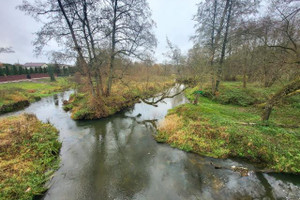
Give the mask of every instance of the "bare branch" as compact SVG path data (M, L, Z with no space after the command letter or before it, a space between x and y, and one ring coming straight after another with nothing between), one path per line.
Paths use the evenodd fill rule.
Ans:
M13 47L0 47L0 53L15 53L15 51L11 48Z

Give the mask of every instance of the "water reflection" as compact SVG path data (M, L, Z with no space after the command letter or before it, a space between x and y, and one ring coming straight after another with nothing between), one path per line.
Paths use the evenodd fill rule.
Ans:
M143 102L136 104L135 105L130 111L125 113L126 116L133 117L140 116L136 119L140 121L146 120L161 119L165 117L169 109L173 108L177 106L188 102L188 101L183 94L179 92L183 91L184 87L183 85L176 85L175 87L168 91L167 92L166 96L171 96L175 94L180 94L172 98L167 98L163 99L154 106ZM152 98L148 101L152 102L156 102L161 97L157 97L153 99Z
M166 99L162 102L158 103L156 107L142 102L135 105L132 109L105 119L91 121L75 122L70 118L70 114L63 111L61 107L62 103L73 92L67 92L56 97L43 99L27 108L25 112L35 113L39 119L53 123L60 131L60 138L63 143L61 154L61 166L50 183L51 187L45 195L44 199L64 200L68 199L77 200L89 199L93 200L102 199L151 199L155 200L200 199L279 199L287 197L291 199L300 199L299 176L290 176L284 175L280 176L261 174L253 174L248 177L242 177L237 173L230 170L222 169L217 170L209 162L224 166L241 165L251 168L252 166L245 163L229 160L220 160L202 157L184 152L155 142L152 135L156 133L153 125L149 120L160 120L166 115L168 110L187 101L183 94L172 98ZM177 87L172 90L172 94L184 88Z
M54 101L54 103L57 107L59 105L59 101L57 93L56 95L55 93L53 97Z

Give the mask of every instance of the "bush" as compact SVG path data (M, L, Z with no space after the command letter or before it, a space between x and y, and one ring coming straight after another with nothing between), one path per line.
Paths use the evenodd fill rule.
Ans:
M248 94L250 93L246 90L232 90L230 91L228 90L216 97L216 100L221 103L224 104L230 104L242 106L247 106L255 104L258 100L250 95Z
M4 70L1 66L0 69L0 76L4 76L5 72L4 74Z
M255 88L244 88L240 86L238 82L225 82L220 88L218 93L214 96L211 92L211 88L209 87L205 87L201 95L202 96L223 104L229 104L241 106L245 107L248 106L255 104L264 102L267 98L268 94L263 91L259 91L254 89ZM199 86L186 90L186 94L189 100L194 100L196 91L199 90Z

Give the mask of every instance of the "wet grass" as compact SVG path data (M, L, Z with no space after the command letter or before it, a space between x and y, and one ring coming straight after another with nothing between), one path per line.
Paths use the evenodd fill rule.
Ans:
M282 125L300 125L300 108L298 106L299 95L286 100L275 108L268 123L264 124L260 122L260 115L262 111L259 106L242 105L222 104L220 100L200 97L198 105L189 104L183 105L171 110L165 120L159 127L159 132L156 138L158 142L166 142L175 147L188 151L192 151L202 155L218 158L237 157L259 164L260 166L272 169L277 172L300 173L300 128L282 128ZM251 89L257 93L256 98L267 98L274 88L270 88L267 92L261 88L257 89ZM232 93L240 93L242 89L238 88L234 92L237 83L230 83L222 87L228 86ZM187 90L187 96L192 102L195 97L194 93L199 87ZM246 91L242 99L246 99L254 93Z
M225 105L229 104L243 106L243 107L260 104L265 102L270 96L280 89L284 85L279 83L278 83L268 88L263 87L262 85L258 83L254 83L248 84L246 88L243 88L243 86L242 82L241 82L235 81L237 82L226 82L221 84L219 90L219 91L216 96L212 96L211 93L211 88L210 84L206 84L201 88L204 92L204 96L208 97L214 101Z
M0 199L31 199L36 195L42 194L45 191L44 184L58 167L59 161L58 157L61 144L58 140L58 131L50 124L40 122L35 115L27 114L22 114L22 115L0 119L0 191L1 189Z
M114 114L124 109L132 106L140 100L138 99L150 97L170 87L174 84L174 81L169 78L162 77L162 78L146 82L147 81L137 81L131 80L130 84L125 85L121 82L116 82L113 86L111 95L107 97L102 97L96 99L85 93L78 93L71 96L69 102L63 107L67 111L71 111L72 113L71 117L76 120L97 119L109 116Z
M57 93L65 90L71 87L70 81L66 78L57 78L57 82L52 82L48 79L42 79L38 81L34 82L24 82L10 83L0 84L0 114L9 112L21 109L27 106L31 103L39 100L44 97L50 96Z

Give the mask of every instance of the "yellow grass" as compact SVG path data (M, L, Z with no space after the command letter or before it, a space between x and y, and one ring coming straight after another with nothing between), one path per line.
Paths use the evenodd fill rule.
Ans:
M32 199L33 196L42 192L46 189L43 186L44 183L51 174L51 173L46 175L45 172L51 169L56 169L58 166L58 153L60 148L60 144L57 140L58 136L57 131L51 124L45 124L39 121L35 115L29 114L23 114L21 115L0 119L0 199Z

